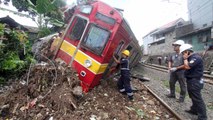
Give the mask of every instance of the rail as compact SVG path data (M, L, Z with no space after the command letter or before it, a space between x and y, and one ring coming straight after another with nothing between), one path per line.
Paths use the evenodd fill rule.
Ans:
M168 72L168 71L167 67L154 64L143 63L142 65L149 68L157 70L164 72ZM203 74L204 78L204 82L211 84L213 84L213 76L211 75L205 74L209 72L205 71L204 72L204 76Z
M162 105L168 109L178 120L183 120L183 118L170 107L159 97L158 98L157 94L154 93L148 86L144 85L147 90L159 101L160 101Z

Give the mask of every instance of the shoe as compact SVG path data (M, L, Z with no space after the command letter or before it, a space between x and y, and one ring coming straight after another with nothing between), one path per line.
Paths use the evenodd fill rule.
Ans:
M182 103L184 102L184 99L180 98L182 99L178 99L177 102Z
M128 96L128 98L130 101L134 101L134 100L133 96Z
M167 94L169 95L165 95L169 98L176 98L175 95Z
M192 110L185 110L185 112L186 112L193 115L198 115L198 113Z
M119 92L123 95L127 95L128 94L124 91L125 92Z

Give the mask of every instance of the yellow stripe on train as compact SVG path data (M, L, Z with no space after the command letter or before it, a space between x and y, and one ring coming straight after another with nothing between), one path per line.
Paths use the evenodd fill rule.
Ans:
M84 53L80 50L79 49L75 57L75 61L76 61L80 64L84 66L85 59L86 61L87 59L92 61L92 66L91 66L88 68L86 68L95 74L99 74L103 73L106 69L108 65L109 64L101 64L94 59L90 57ZM64 40L62 44L60 49L65 52L71 56L73 55L76 48L76 47Z

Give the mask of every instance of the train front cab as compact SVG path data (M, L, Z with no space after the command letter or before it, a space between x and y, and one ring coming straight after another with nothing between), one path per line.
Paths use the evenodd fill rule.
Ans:
M82 81L81 84L83 88L83 91L87 92L90 89L99 84L100 79L101 79L103 74L107 68L109 61L112 56L112 53L110 58L108 52L111 44L113 40L114 35L121 19L119 19L120 15L119 13L115 12L115 10L107 5L99 2L95 2L92 7L93 7L90 14L84 14L77 10L74 14L65 32L66 32L63 38L63 40L56 55L56 59L60 58L62 60L66 63L72 66L77 71L79 75L79 79ZM98 9L102 7L106 9ZM113 13L109 11L113 11Z

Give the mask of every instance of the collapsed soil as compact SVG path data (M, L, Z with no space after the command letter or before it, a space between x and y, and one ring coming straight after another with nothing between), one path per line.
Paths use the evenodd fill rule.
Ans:
M72 68L67 66L63 64L51 64L41 63L43 64L38 64L32 67L30 72L26 73L19 81L14 81L9 90L6 91L0 95L0 115L1 119L41 120L48 120L52 119L61 120L78 120L82 119L99 120L107 119L120 120L125 120L132 119L130 120L151 119L172 119L170 120L176 119L163 105L150 94L144 86L142 82L136 79L132 79L131 83L133 87L138 90L134 94L134 101L129 101L126 95L120 94L117 89L116 82L118 79L117 77L107 80L101 80L100 85L96 87L87 93L83 93L80 85L80 81L76 72Z

